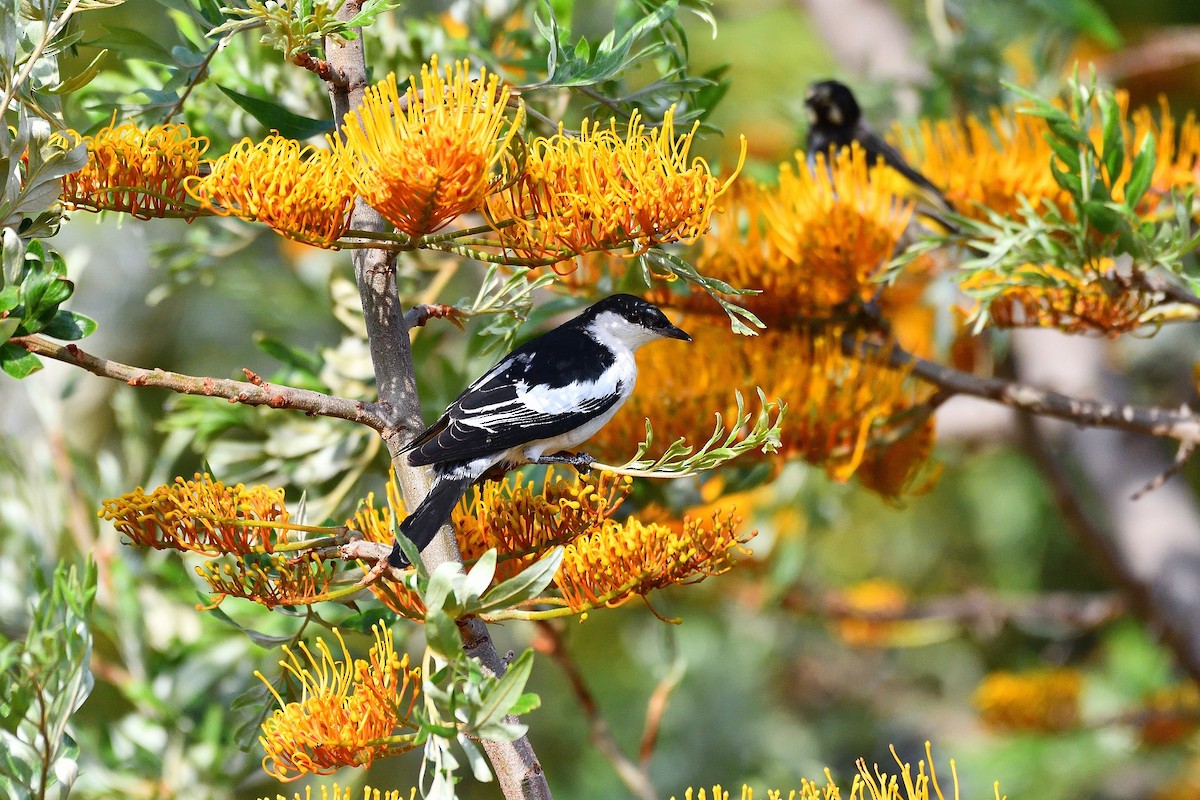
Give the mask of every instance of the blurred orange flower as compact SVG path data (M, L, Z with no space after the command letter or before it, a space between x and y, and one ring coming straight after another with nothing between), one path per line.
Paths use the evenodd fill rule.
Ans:
M1062 668L1030 671L1022 673L996 672L988 674L975 692L973 702L986 726L1004 731L1060 732L1075 729L1079 724L1080 700L1084 678L1078 670Z

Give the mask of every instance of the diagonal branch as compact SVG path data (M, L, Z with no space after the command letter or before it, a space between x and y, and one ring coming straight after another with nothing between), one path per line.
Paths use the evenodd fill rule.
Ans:
M123 381L133 386L157 387L184 394L224 398L233 403L303 411L310 416L323 416L347 420L368 426L382 433L396 426L390 416L378 405L304 389L268 383L250 370L244 370L250 381L193 376L157 369L150 369L132 366L89 354L72 344L64 345L35 336L14 337L9 342L32 353L78 367L99 376Z
M892 344L864 343L856 339L853 333L843 335L843 348L848 352L880 353L886 347L891 367L911 369L913 375L940 388L945 393L985 398L1038 416L1057 418L1086 427L1118 429L1172 439L1187 443L1200 443L1200 416L1185 405L1173 410L1155 406L1143 406L1082 398L998 378L980 377L915 356Z

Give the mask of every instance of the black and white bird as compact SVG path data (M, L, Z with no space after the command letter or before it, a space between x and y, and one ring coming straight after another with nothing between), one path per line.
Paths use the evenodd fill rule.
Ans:
M674 325L653 303L622 293L601 300L567 322L517 348L465 389L438 419L405 448L409 465L434 467L434 485L422 503L401 524L399 530L421 550L428 545L470 485L493 470L506 470L525 464L567 463L585 470L593 461L587 454L567 452L595 434L610 419L633 392L637 371L634 352L644 344L663 338L691 341L690 335ZM398 568L408 564L397 541L387 562Z
M900 173L927 195L926 200L945 211L954 209L939 188L907 162L901 153L875 132L863 118L861 109L853 92L844 84L835 80L821 80L810 85L804 98L809 120L806 148L810 169L814 167L816 154L823 153L828 163L832 152L851 146L856 141L863 149L871 167L881 158L888 167Z

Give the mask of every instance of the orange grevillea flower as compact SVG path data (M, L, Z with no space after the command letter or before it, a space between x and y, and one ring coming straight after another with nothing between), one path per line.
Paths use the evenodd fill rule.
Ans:
M496 580L502 580L518 572L555 544L566 544L601 528L621 506L632 489L632 478L597 471L583 477L549 469L540 487L517 473L504 479L475 486L455 510L454 520L464 558L474 560L493 547L510 557L498 564Z
M186 179L197 174L202 157L209 144L206 137L193 137L187 125L171 124L142 129L129 120L118 125L110 124L93 136L82 137L88 148L88 161L84 169L63 178L62 200L70 207L91 210L118 210L145 219L170 215L184 211L188 197L183 185Z
M578 138L561 132L549 138L539 137L531 143L520 173L506 189L487 197L486 210L500 245L529 259L566 259L590 251L612 251L628 247L639 253L658 243L695 241L708 227L718 200L742 166L724 182L713 176L704 159L689 159L689 151L698 123L684 137L673 136L673 109L664 116L662 127L648 128L635 111L624 137L613 120L606 128L597 121L585 120Z
M1047 198L1066 214L1071 209L1070 197L1055 181L1049 165L1053 152L1043 135L1048 130L1043 119L1009 109L993 109L987 124L972 115L964 120L923 121L917 133L903 136L906 153L944 194L961 214L986 221L988 209L1002 216L1017 216L1023 195L1035 209Z
M1051 327L1070 333L1098 333L1114 336L1135 329L1142 324L1143 315L1155 304L1155 297L1110 278L1114 271L1113 259L1104 258L1077 271L1051 265L1025 265L1006 277L989 270L976 271L961 283L967 292L987 297L989 318L997 327Z
M293 559L286 554L256 555L246 558L208 561L196 567L197 574L208 584L212 597L211 607L218 605L228 596L252 600L270 609L280 605L298 605L313 602L328 591L334 577L334 570L330 563L308 554Z
M899 434L893 441L868 450L853 474L858 483L886 498L893 499L921 494L932 487L941 473L940 465L931 465L932 450L936 440L936 428L933 417L917 420L909 429L899 428Z
M406 800L416 800L416 788L411 789L409 794L405 795L398 790L381 790L366 786L362 787L361 792L348 787L344 789L335 783L331 787L321 786L319 795L315 794L312 786L306 786L303 794L297 792L290 798L280 794L276 795L275 800ZM271 798L262 798L259 800L271 800Z
M576 613L603 606L617 606L633 598L670 585L691 583L728 571L733 565L733 554L748 539L739 538L737 529L741 521L731 510L714 512L707 520L684 517L682 531L657 523L645 524L632 517L621 523L609 519L594 532L577 539L566 547L563 562L554 582L570 608Z
M1173 744L1188 738L1200 727L1200 690L1194 682L1189 681L1158 689L1148 695L1144 700L1141 708L1134 713L1135 718L1140 718L1139 737L1143 744L1158 746Z
M889 445L894 437L884 435L905 424L901 418L929 396L929 390L910 378L906 370L890 368L886 351L844 354L839 330L768 330L756 337L735 336L721 318L693 316L683 323L695 339L694 349L705 354L703 359L679 359L647 349L639 354L640 374L637 390L619 413L589 441L588 449L607 461L627 457L630 445L644 437L645 419L651 419L656 441L664 445L681 436L691 442L705 441L711 433L716 411L727 421L736 413L734 389L752 397L756 385L770 398L778 398L789 404L782 431L782 456L797 455L826 469L836 480L846 480L854 474L872 447ZM782 464L784 458L747 452L742 459L771 458L771 463Z
M852 646L863 647L881 647L891 644L897 627L895 619L871 619L872 614L880 617L897 616L903 612L908 602L908 594L902 587L893 582L881 579L874 579L858 583L838 593L838 598L847 613L836 621L836 629L843 641Z
M347 116L344 128L345 144L338 145L353 183L363 198L402 232L414 238L435 231L463 213L476 209L500 179L496 169L521 123L524 111L519 106L512 120L505 115L510 93L500 86L498 76L481 71L478 81L470 78L468 61L456 62L453 71L447 69L443 79L435 56L401 98L394 75L367 89L361 107Z
M884 169L869 172L866 154L858 146L838 151L828 169L821 154L814 169L799 154L796 166L782 164L777 187L769 187L744 179L735 183L726 202L726 212L715 223L713 232L701 239L695 265L701 273L736 286L762 290L761 294L736 299L770 325L800 317L826 315L836 306L864 298L878 289L869 279L891 257L912 214L913 204L902 197L906 188L896 174ZM692 305L706 300L698 296Z
M367 766L379 757L413 748L407 741L392 738L399 728L411 727L410 720L420 688L419 669L409 669L407 654L402 658L396 653L391 632L381 624L374 628L375 642L366 659L352 659L339 630L333 630L341 654L335 655L324 639L318 639L315 654L302 642L298 653L285 646L281 667L301 685L301 700L287 703L260 673L255 674L267 684L280 706L262 725L263 769L281 782L294 780L306 774L329 774L343 766Z
M264 223L288 238L328 248L346 231L354 198L353 186L337 152L316 149L272 133L260 142L244 139L213 163L208 176L188 178L185 189L206 211Z
M1185 189L1200 182L1200 127L1193 112L1189 112L1182 121L1175 121L1165 98L1160 98L1158 115L1148 106L1137 108L1129 116L1127 139L1131 148L1139 146L1147 133L1153 134L1157 147L1157 158L1151 182L1150 194L1162 197L1177 189ZM1123 91L1117 93L1122 109L1126 107L1128 96ZM1132 157L1125 159L1125 177L1131 170Z
M661 523L644 524L632 519L620 523L611 518L632 490L632 479L596 471L586 477L548 470L542 484L526 481L520 473L475 487L455 509L453 520L464 558L469 562L495 547L501 555L494 583L510 577L556 545L566 545L566 557L555 582L568 607L579 612L602 605L618 605L633 597L670 584L693 582L731 567L731 551L742 543L736 530L740 520L727 510L715 510L703 519L686 517L677 525ZM389 509L376 510L368 504L348 526L361 530L369 541L392 542L391 519L401 507L395 490L391 491ZM400 586L380 586L376 593L385 604L402 614L420 620L424 614L419 599Z
M195 475L193 481L177 477L171 486L160 486L148 496L140 486L134 492L103 501L99 516L113 522L119 532L129 537L131 544L158 549L172 549L196 552L211 556L226 554L270 553L277 544L287 541L286 527L288 520L282 489L273 489L264 485L248 487L241 483L231 486L214 480L206 473Z
M1083 677L1078 670L1064 668L1032 671L1023 673L997 672L989 674L976 689L973 702L984 723L990 727L1008 731L1031 731L1050 732L1070 730L1078 726Z

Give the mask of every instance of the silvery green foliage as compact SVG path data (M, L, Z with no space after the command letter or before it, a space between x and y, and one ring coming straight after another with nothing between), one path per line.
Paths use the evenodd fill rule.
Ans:
M96 565L90 561L81 576L74 566L59 565L49 587L42 587L23 641L10 640L0 633L0 794L10 798L43 798L55 795L48 790L58 783L58 797L66 797L78 771L75 760L79 751L67 730L70 718L92 690L93 678L89 668L92 640L88 623L96 588Z

